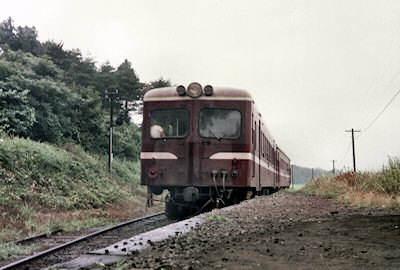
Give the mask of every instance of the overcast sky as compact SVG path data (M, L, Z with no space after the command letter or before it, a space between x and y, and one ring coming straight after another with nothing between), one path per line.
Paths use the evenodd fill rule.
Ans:
M63 41L65 49L79 48L85 55L93 57L100 65L108 60L115 68L126 58L132 63L141 81L151 81L162 77L169 80L174 84L187 84L196 81L204 85L208 84L248 89L253 96L275 140L296 165L332 169L332 160L336 160L336 167L352 167L351 134L344 131L352 128L364 131L400 88L400 1L364 0L305 0L301 1L265 0L261 1L203 0L160 1L150 0L77 1L45 0L1 0L0 16L1 22L11 15L16 26L36 26L41 41L50 40ZM357 167L362 170L378 169L387 162L387 156L400 156L400 94L369 129L356 140Z

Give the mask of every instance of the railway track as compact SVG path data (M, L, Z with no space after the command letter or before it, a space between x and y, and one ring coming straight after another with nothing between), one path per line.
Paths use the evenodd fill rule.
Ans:
M25 242L35 244L45 244L54 245L55 242L65 242L51 248L0 267L0 270L13 269L39 269L59 263L67 261L94 250L105 247L126 238L164 226L173 223L164 213L159 213L147 216L122 223L116 225L108 228L96 231L84 236L73 236L69 235L61 236L51 236L47 238L43 238L43 236L23 241Z

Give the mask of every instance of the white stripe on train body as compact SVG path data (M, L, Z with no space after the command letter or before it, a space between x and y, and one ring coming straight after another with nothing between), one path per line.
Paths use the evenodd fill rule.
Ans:
M259 158L254 156L251 152L219 152L210 156L210 159L215 160L224 160L233 159L235 158L239 160L248 160L253 161L253 159L256 164L261 164L261 168L262 167L272 172L272 173L276 173L276 170L274 169L272 164L270 165L264 161L259 159Z
M226 160L233 159L254 161L257 165L261 163L261 167L265 168L273 173L276 173L276 170L270 165L257 157L254 158L253 154L249 152L221 152L212 154L209 159L214 160ZM172 153L168 152L141 152L140 157L141 159L176 160L178 159L177 156ZM281 175L285 177L291 177L284 173L280 172L280 176Z
M234 158L242 160L253 160L253 154L249 152L217 152L219 153L215 153L209 157L211 158L209 159L215 160L219 160L234 159Z
M173 160L178 159L177 156L169 152L141 152L140 157L142 159L156 159Z

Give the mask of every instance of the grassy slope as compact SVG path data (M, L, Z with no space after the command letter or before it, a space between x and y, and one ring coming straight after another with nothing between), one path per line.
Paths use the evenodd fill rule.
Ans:
M400 159L390 159L388 165L383 167L382 171L376 172L348 173L333 177L326 177L313 180L308 183L303 190L309 194L322 196L335 199L341 202L350 204L355 206L364 207L393 208L400 208Z
M139 163L118 160L114 160L114 176L110 179L107 168L107 159L90 155L84 152L80 147L73 145L67 145L62 148L58 148L48 144L35 142L25 139L4 137L0 143L0 244L19 238L60 227L69 230L77 229L119 221L134 216L145 214L145 189L139 186Z

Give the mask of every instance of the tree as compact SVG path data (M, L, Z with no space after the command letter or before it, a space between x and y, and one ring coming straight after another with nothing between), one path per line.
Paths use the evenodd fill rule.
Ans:
M13 21L10 16L9 18L0 23L0 45L8 44L11 49L15 51L20 50L31 53L34 55L38 55L41 50L41 43L37 39L38 35L37 31L35 27L27 27L29 26L15 28L14 23L13 25Z
M69 57L72 61L68 71L66 73L66 79L68 83L74 87L76 85L80 85L86 87L93 86L95 83L95 78L96 70L95 61L91 58L88 57L84 58L79 50L72 50L68 52Z
M69 56L67 51L64 51L63 47L63 43L61 42L56 43L55 41L46 41L43 45L43 54L44 54L48 55L54 64L58 66L61 70L65 71L65 72L69 70L72 61L71 60Z
M33 108L29 106L27 96L29 92L28 90L23 91L11 90L6 90L0 89L0 128L4 131L9 134L18 135L26 135L28 130L35 122L35 112Z
M17 29L17 36L18 46L20 50L31 53L34 55L39 55L39 54L41 50L41 44L37 39L38 34L36 29L37 28L33 27L32 28L27 26L23 27L19 26Z
M166 80L161 77L157 80L153 81L146 85L147 86L146 89L147 91L152 89L166 87L170 87L171 85L171 84L170 80Z
M94 83L95 88L99 94L102 99L102 108L107 109L108 111L109 105L109 101L106 97L106 91L116 89L115 70L115 69L108 61L100 66L100 71L96 73L96 79Z
M74 102L75 105L73 109L71 118L74 128L75 126L74 133L72 136L75 142L83 146L88 151L99 153L106 153L108 148L108 134L107 130L108 126L106 124L108 114L101 108L101 99L98 93L92 87L86 88L81 87L76 89L79 94Z
M141 95L141 91L140 91L143 86L131 65L131 63L126 59L118 68L115 74L115 85L118 90L118 96L122 103L123 108L122 117L124 121L128 123L130 122L129 113L130 110L135 110L136 106L135 101L139 100Z
M141 131L135 124L129 123L125 123L120 126L114 129L113 144L113 153L117 156L121 158L125 158L133 160L138 160L140 156L141 136Z
M153 81L149 83L144 84L144 85L141 90L140 99L136 102L137 106L137 111L140 113L144 112L143 111L143 102L142 100L145 93L152 89L165 87L169 87L172 85L170 81L171 80L166 80L161 77L157 80Z
M0 45L2 45L6 44L13 50L19 50L17 37L16 33L16 30L13 24L13 21L10 16L9 18L0 23Z
M19 51L6 50L0 57L0 88L4 90L2 96L7 91L16 91L1 100L8 104L12 104L16 109L27 113L21 114L15 114L15 117L29 116L28 112L33 113L35 121L25 119L27 127L22 129L19 122L10 122L6 128L17 135L25 135L35 140L49 142L55 144L61 144L71 141L82 145L86 150L101 151L106 152L107 147L99 149L107 144L105 136L106 132L104 113L101 109L100 96L91 88L77 85L74 89L62 81L64 72L60 69L46 56L38 57ZM10 117L10 109L2 113ZM11 98L20 100L11 103ZM18 93L24 93L19 99ZM27 88L30 92L24 92ZM33 110L27 111L27 107Z
M97 79L96 74L97 70L96 69L95 62L92 58L88 57L84 57L79 49L65 50L63 48L63 42L48 41L43 44L42 48L43 54L47 55L60 69L64 71L64 82L69 85L73 87L80 85L86 87L96 85L96 81Z

